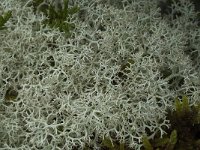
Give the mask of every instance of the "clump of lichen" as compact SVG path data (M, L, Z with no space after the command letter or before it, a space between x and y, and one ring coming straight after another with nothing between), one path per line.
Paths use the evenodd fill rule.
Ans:
M170 120L170 124L171 124L170 128L166 130L168 132L167 133L163 138L159 138L159 135L156 135L154 139L149 140L146 135L143 138L143 148L146 150L155 150L153 149L160 150L189 150L197 150L200 146L200 103L196 106L190 106L189 103L187 96L183 96L182 100L177 99L176 97L175 104L175 110L168 110L167 119Z

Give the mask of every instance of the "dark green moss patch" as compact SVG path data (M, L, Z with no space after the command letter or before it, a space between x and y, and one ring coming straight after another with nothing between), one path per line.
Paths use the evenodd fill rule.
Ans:
M7 11L9 12L6 12L2 15L0 15L0 30L6 29L5 24L11 17L12 16L12 12L11 11Z
M43 21L44 26L45 25L46 27L46 25L52 28L57 28L62 32L63 32L68 36L70 35L70 31L74 29L75 28L75 24L70 22L70 18L71 16L79 11L79 7L77 6L69 7L69 0L64 0L63 8L59 8L58 11L52 4L48 4L44 3L44 0L33 0L32 4L31 4L35 13L37 12L37 11L42 13L48 18Z
M143 149L148 150L199 150L200 148L200 103L196 106L189 106L189 102L187 97L183 96L181 100L177 98L175 101L175 110L168 110L167 119L171 121L170 122L171 125L169 129L166 129L167 134L162 138L159 138L159 133L154 137L156 138L149 140L145 135L143 138Z

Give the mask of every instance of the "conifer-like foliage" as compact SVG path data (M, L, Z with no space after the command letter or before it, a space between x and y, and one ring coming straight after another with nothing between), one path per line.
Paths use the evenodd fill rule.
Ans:
M145 150L160 150L164 149L165 150L174 150L174 148L177 142L177 131L175 130L173 130L168 138L168 136L166 136L163 138L157 138L151 141L148 140L147 136L144 136L142 140L143 141L143 145Z
M107 137L103 137L105 138L102 140L101 146L105 148L105 149L114 150L125 150L125 144L124 143L120 143L119 141L119 143L115 141L111 141L111 139Z
M44 15L48 18L44 20L43 24L46 25L47 25L52 28L57 28L62 32L63 32L68 36L70 35L70 31L74 29L75 28L75 24L70 22L70 18L71 16L79 11L79 7L78 6L74 6L70 8L69 5L69 0L64 0L63 7L64 8L58 8L60 9L56 10L55 6L52 5L52 4L40 6L42 4L44 0L34 0L32 6L33 4L34 11L36 11L39 6L41 7L38 10L44 14Z
M6 29L5 24L11 17L12 16L12 12L11 11L7 11L9 12L6 12L2 15L0 15L0 30Z
M126 143L123 143L115 139L112 139L109 137L104 136L99 144L100 145L100 149L103 150L125 150L129 149L127 150L133 150L127 147L129 146L124 144ZM86 145L83 150L91 150L94 148L87 146L89 145Z

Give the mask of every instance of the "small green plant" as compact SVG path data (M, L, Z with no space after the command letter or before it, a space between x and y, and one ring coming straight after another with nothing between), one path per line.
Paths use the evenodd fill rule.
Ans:
M12 86L8 87L8 89L6 91L4 98L4 104L9 105L13 102L15 102L17 100L18 92L13 86Z
M175 111L172 111L168 113L167 117L170 121L171 125L171 129L175 129L177 131L178 135L178 140L175 148L178 149L194 149L194 150L200 147L200 135L199 137L200 131L200 104L199 104L196 106L189 106L189 102L187 96L183 96L181 101L177 98L176 97L175 104Z
M170 120L171 127L168 129L166 129L167 134L162 138L158 137L160 136L156 134L154 139L150 140L145 135L143 138L143 149L148 150L197 150L200 146L200 103L196 106L190 106L189 103L187 96L183 96L181 101L177 97L175 100L175 109L173 112L172 110L168 110L167 119Z
M68 36L70 35L70 31L74 29L75 28L75 24L70 22L70 16L78 12L79 11L79 7L78 6L74 6L70 8L69 7L69 0L64 0L63 8L61 8L57 10L56 9L52 4L46 5L41 6L43 2L45 0L34 0L32 4L33 6L34 11L38 10L37 9L45 15L48 18L44 20L43 24L46 25L47 25L52 28L57 28L62 32L63 32ZM38 8L39 6L41 7L39 8Z
M105 136L101 139L103 140L100 140L98 144L99 144L100 148L100 150L126 150L128 146L126 145L124 144L126 143L122 143L118 140L112 139L108 137ZM93 150L93 148L87 145L86 144L83 150ZM129 150L132 150L130 147Z
M118 85L120 83L123 85L126 81L128 77L127 74L131 72L130 68L132 64L133 64L135 63L133 59L130 58L125 61L121 63L123 64L120 65L120 71L116 73L116 75L111 78L113 78L112 83L114 85Z
M39 6L45 1L43 0L32 0L32 3L29 4L32 4L28 6L33 6L34 13L35 11L36 13L38 6Z
M152 143L152 141L150 142L148 138L146 137L148 136L144 136L142 140L144 148L146 149L144 150L154 150L155 147L156 149L157 150L174 150L175 145L177 141L177 131L175 130L173 130L170 135L170 137L159 138L154 140Z
M112 140L108 137L104 137L101 144L102 146L103 147L104 147L109 150L125 150L125 144L123 143L118 143L115 141L110 141Z
M11 17L12 16L12 12L11 11L7 11L9 12L6 12L2 15L0 15L0 30L6 29L5 24Z

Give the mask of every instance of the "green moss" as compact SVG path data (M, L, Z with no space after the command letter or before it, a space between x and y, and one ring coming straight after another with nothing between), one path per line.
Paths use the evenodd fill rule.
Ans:
M175 130L173 130L170 135L170 137L158 138L153 141L149 142L151 141L146 137L148 136L144 136L143 139L143 146L145 150L155 150L153 149L160 150L164 149L167 150L173 150L177 142L177 131Z
M144 150L153 150L153 147L149 140L147 136L143 136L142 140L144 148L146 149Z
M39 5L43 3L45 1L43 0L33 0L30 6L34 6L33 7L34 12L36 12Z
M6 12L2 15L0 15L0 30L6 29L5 24L11 17L12 16L12 12L11 11L7 11L9 12Z
M110 139L109 137L104 137L102 141L101 146L105 148L105 149L112 150L125 150L125 144L123 143L119 143Z
M44 0L33 0L33 1L32 5L35 12L38 10L39 11L43 13L47 18L48 19L45 19L43 23L46 27L46 25L52 28L57 28L62 32L63 32L68 36L70 36L70 31L74 29L75 28L75 24L70 22L70 18L71 16L79 11L79 7L78 6L74 6L70 8L69 7L69 0L64 0L64 6L62 10L61 8L57 10L56 9L53 5L49 4L49 5L42 4Z
M183 96L181 101L177 97L175 100L175 110L168 110L167 119L170 120L171 127L168 129L166 129L167 134L162 138L159 137L159 134L155 135L155 138L150 140L146 137L143 138L143 149L147 150L151 150L151 148L157 150L163 150L161 149L170 150L197 150L200 146L200 104L196 106L189 106L189 102L187 97Z
M111 138L107 136L105 136L100 140L99 140L97 144L99 145L100 150L135 150L127 147L129 146L124 143L119 142L119 140L114 139L116 138ZM91 150L95 149L93 147L86 144L84 148L82 149L85 150Z

